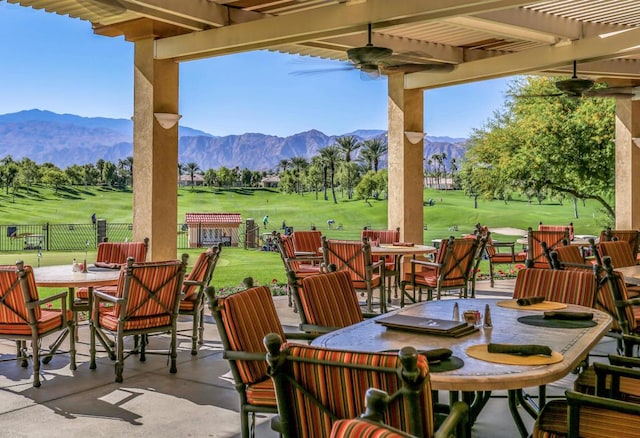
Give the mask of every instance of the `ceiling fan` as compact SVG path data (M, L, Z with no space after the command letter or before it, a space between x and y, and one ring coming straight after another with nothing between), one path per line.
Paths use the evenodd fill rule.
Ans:
M387 74L397 72L409 73L425 71L449 72L455 69L456 65L452 64L430 62L410 61L420 57L425 58L425 54L413 52L395 54L391 48L375 46L372 43L372 26L370 22L367 29L368 37L366 46L351 48L346 51L348 62L341 67L336 69L329 69L336 71L355 70L359 70L363 79L371 79L379 77L382 74ZM310 71L301 71L293 73L301 75L327 72L328 70L314 70Z
M597 82L587 78L579 78L577 75L577 61L573 60L573 73L571 78L556 81L555 86L559 92L555 93L527 95L523 95L515 96L524 98L535 97L556 97L563 96L571 98L590 97L634 97L636 93L633 86L596 87Z

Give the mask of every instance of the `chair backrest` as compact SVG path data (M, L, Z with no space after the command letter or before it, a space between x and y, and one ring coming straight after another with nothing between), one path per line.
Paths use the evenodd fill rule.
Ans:
M584 259L581 252L579 247L575 245L558 245L554 250L557 254L557 260L562 264L568 264L566 269L570 269L572 267L570 265L580 264L584 264Z
M550 252L558 246L562 244L563 239L569 239L568 229L561 231L535 231L529 228L528 233L528 240L526 266L530 268L550 269L550 265L541 242L545 242Z
M321 239L322 235L321 231L317 230L305 230L301 231L294 231L291 236L293 240L293 244L295 252L305 252L320 255L320 249L322 245Z
M399 242L400 238L400 229L399 227L395 229L382 229L378 230L372 229L363 229L361 232L361 238L366 238L372 241L376 241L382 244L391 244L395 242Z
M627 334L635 332L638 325L633 310L633 306L625 305L623 302L628 299L628 291L622 274L615 271L611 258L607 256L603 258L603 264L604 274L601 278L602 285L599 291L597 304L601 307L602 310L610 314L614 319L612 329Z
M598 242L597 249L601 258L609 256L614 267L618 267L631 266L636 264L636 259L629 244L624 241L617 241L613 240L613 241Z
M281 344L280 336L268 335L264 342L268 349L267 360L270 365L270 373L275 385L281 431L285 437L329 437L334 421L353 418L365 411L365 394L371 386L387 392L392 400L383 418L384 423L401 430L418 436L432 437L434 429L434 415L426 356L418 355L413 347L405 347L398 353L367 353L329 349L299 344Z
M300 262L295 261L295 249L293 240L292 236L280 235L275 237L275 243L283 261L286 271L300 271Z
M348 272L344 271L339 271L311 276L302 279L300 287L295 289L301 306L300 316L303 320L303 323L332 328L342 328L362 321L363 318L356 292Z
M0 324L35 324L35 321L41 317L41 310L39 306L32 307L28 307L26 303L38 300L38 292L31 266L23 264L20 260L16 265L6 265L0 266Z
M569 223L568 225L547 225L540 222L538 226L538 230L541 231L563 231L568 230L569 235L568 237L569 241L574 239L574 228L573 223Z
M98 244L96 259L96 262L101 263L105 263L117 265L122 265L126 264L129 257L133 257L135 262L142 262L146 261L149 239L145 238L143 242L102 242Z
M277 313L270 290L267 286L256 286L229 296L215 298L210 305L225 351L246 352L261 352L266 354L266 348L263 343L263 337L270 333L276 333L284 338L284 332ZM232 372L237 383L251 384L267 378L267 362L263 359L243 360L229 359Z
M636 257L638 252L638 246L640 243L640 230L613 230L610 228L608 228L601 233L600 242L616 240L620 241L624 241L628 242L632 252L633 256Z
M209 285L218 260L220 255L221 249L220 245L215 245L206 251L201 253L198 257L191 271L185 279L182 292L184 300L189 300L201 293L203 293L205 288Z
M361 438L365 437L386 438L415 438L415 436L407 434L403 432L380 423L358 418L351 419L337 420L332 427L330 438Z
M350 277L353 282L360 282L370 280L373 274L371 266L372 266L371 248L367 239L356 241L327 239L324 235L322 239L323 245L323 254L325 266L335 265L335 271L345 271L349 273Z
M178 312L179 300L187 263L188 255L183 254L182 260L176 260L135 263L133 257L128 258L126 267L121 271L116 291L116 296L123 299L123 303L115 304L114 315L124 323L125 328L142 328L151 324L166 325L159 322L166 320L168 324L171 318L175 318Z
M534 296L544 296L546 300L589 307L593 307L595 302L596 282L596 277L592 271L588 270L559 270L527 268L520 270L517 276L513 294L513 298L522 298Z
M439 285L445 287L463 284L471 279L475 259L476 260L478 248L480 244L479 235L472 238L466 238L456 239L452 237L447 241L445 253L439 271ZM441 246L445 241L444 239Z
M612 436L618 436L633 437L640 436L640 405L633 403L569 391L566 394L568 409L566 417L568 432L565 436L569 438L608 438ZM622 429L616 430L616 426Z

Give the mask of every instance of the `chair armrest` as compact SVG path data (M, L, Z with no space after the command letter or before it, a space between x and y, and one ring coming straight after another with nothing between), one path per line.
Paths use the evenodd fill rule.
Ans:
M36 301L31 303L27 303L27 307L37 307L43 304L44 304L60 299L64 300L67 297L68 293L67 291L62 291L58 293L57 293L46 298L40 299Z
M243 360L248 361L252 360L261 361L266 361L266 352L258 352L236 351L225 351L222 358L232 360Z
M94 289L93 292L94 297L99 299L101 300L108 301L113 303L118 304L123 302L123 299Z
M381 315L379 313L375 313L363 312L362 313L363 318L367 319L379 316Z
M385 260L383 259L381 259L376 262L372 263L371 267L375 270L375 269L384 268L385 264Z
M288 341L289 339L296 340L305 340L309 341L313 340L319 336L319 334L308 333L300 332L285 332L285 337Z
M494 242L490 245L497 248L503 247L507 247L514 248L515 246L515 242Z
M287 261L292 262L323 262L323 257L321 256L297 256L295 257L287 257Z
M438 263L422 260L413 259L409 261L412 263L410 264L417 264L419 265L432 267L436 268L440 268L442 265Z
M202 281L188 280L185 279L183 282L183 285L188 286L202 286L204 283Z
M610 364L620 366L640 367L640 358L636 357L629 357L617 355L610 355L608 356Z
M619 300L615 302L616 306L620 306L624 305L625 306L629 306L640 305L640 298L633 298L631 299L623 300Z
M434 434L434 438L448 438L454 436L459 437L463 437L466 435L465 430L468 419L468 414L469 408L466 403L459 401L453 404L447 417Z
M328 333L334 331L338 329L337 327L333 327L325 326L310 324L300 324L300 330L306 333L323 334Z

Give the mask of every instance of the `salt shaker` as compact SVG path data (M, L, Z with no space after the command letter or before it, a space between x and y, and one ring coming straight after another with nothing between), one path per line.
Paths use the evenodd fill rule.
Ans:
M72 267L72 271L77 273L79 268L77 262L75 258L73 258Z
M452 317L453 321L459 321L460 319L459 306L457 302L454 303L453 311L453 315Z
M492 328L492 323L490 309L489 303L485 305L484 318L484 322L483 327L486 328Z

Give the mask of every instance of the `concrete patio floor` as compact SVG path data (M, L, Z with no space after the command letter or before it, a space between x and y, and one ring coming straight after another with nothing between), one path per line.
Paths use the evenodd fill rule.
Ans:
M50 363L41 367L42 383L41 388L33 388L31 382L31 368L23 368L13 359L0 364L0 437L141 436L238 437L239 431L238 396L229 379L229 366L223 358L217 331L211 316L206 314L205 341L197 356L190 356L190 339L179 336L178 373L170 374L166 356L149 355L143 364L135 356L125 360L124 383L114 383L114 366L104 353L100 353L96 370L89 370L89 331L86 322L80 325L77 360L78 369L71 373L67 355L56 356ZM508 410L505 394L497 393L483 410L473 428L473 436L480 438L510 438L518 435ZM479 282L477 295L483 297L511 297L513 280L501 280L492 289L486 281ZM274 301L286 330L294 330L300 319L287 304L287 297L275 297ZM570 375L548 387L548 395L559 395L572 386L575 375ZM261 416L257 421L256 437L278 437L276 433L270 430L268 416ZM7 359L15 353L15 343L8 341L0 341L0 359ZM599 353L613 352L616 343L606 337L597 347ZM150 338L150 348L166 348L168 340L164 335ZM530 428L534 421L524 413L523 417ZM180 328L190 327L190 320L180 321Z

